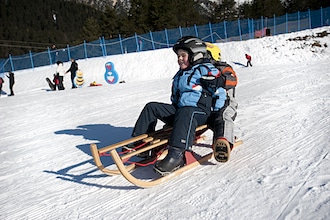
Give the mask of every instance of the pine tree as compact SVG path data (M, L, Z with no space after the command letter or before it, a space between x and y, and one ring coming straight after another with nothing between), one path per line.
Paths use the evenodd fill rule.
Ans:
M91 17L89 17L86 22L86 23L83 28L82 37L84 39L88 42L94 41L98 39L101 35L100 27L99 24L95 18Z
M274 15L279 16L284 14L285 12L284 7L281 1L282 0L254 0L249 4L250 3L245 3L239 6L239 11L240 11L243 18L250 18L259 19L261 16L266 17L273 17Z
M218 2L214 2L216 3L214 7L214 13L212 17L212 20L215 22L227 21L236 20L238 17L238 13L235 0L219 0Z
M105 11L101 16L100 23L102 24L100 25L102 36L103 36L107 39L109 39L113 38L113 35L117 35L118 25L117 16L115 10L112 6L107 6Z

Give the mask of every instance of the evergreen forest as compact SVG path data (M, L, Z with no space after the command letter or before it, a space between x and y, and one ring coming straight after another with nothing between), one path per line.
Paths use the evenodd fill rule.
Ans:
M31 52L42 52L54 45L61 49L68 45L72 46L96 40L102 35L106 39L117 38L119 34L123 37L128 37L136 34L143 34L149 32L188 26L205 24L209 22L213 23L250 18L258 19L262 16L267 17L279 16L299 11L314 10L330 6L330 0L250 0L238 6L235 0L156 0L131 0L103 1L102 7L94 3L99 0L90 1L94 4L88 4L81 0L0 0L0 58L8 58L9 54L17 56Z

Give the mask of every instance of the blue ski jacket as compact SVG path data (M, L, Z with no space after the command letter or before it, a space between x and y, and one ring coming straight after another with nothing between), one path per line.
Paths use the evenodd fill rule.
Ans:
M198 107L208 112L211 111L218 110L223 107L226 99L226 91L222 88L215 88L207 83L208 79L213 79L219 77L220 73L218 69L210 63L195 64L191 69L185 70L179 70L173 78L172 87L172 91L171 100L173 105L179 108L185 106Z

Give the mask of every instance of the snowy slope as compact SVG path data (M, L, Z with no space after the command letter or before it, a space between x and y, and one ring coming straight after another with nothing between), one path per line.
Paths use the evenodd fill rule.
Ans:
M0 96L0 129L1 133L0 152L0 193L0 219L218 219L330 219L330 163L329 159L330 125L330 37L310 38L303 41L287 41L298 36L314 35L325 30L330 33L329 26L317 29L249 41L218 44L222 51L222 58L233 65L239 77L237 92L239 107L235 134L244 140L244 144L234 150L229 163L219 164L214 160L156 187L145 189L137 188L120 176L107 176L98 171L92 159L89 147L90 143L97 143L99 148L128 138L143 106L150 101L169 102L171 78L177 70L176 55L169 49L76 61L84 73L86 85L93 81L104 83L101 87L85 87L71 91L69 76L65 76L66 91L50 91L44 78L52 76L57 67L51 66L16 72L15 97ZM109 85L104 82L104 64L109 61L113 62L117 71L126 83ZM245 68L245 53L252 54L252 68ZM135 173L143 177L157 175L139 170ZM212 133L208 132L206 143L211 143ZM5 79L4 90L8 93L8 79ZM311 47L317 40L322 47ZM70 63L65 63L65 67L69 69Z

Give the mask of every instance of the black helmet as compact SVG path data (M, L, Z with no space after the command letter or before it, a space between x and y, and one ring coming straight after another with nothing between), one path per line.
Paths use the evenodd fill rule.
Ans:
M173 47L174 52L177 53L179 49L182 49L188 51L189 56L189 60L192 64L196 62L197 60L205 58L207 53L206 46L205 42L204 42L200 39L196 37L190 36L187 36L180 38L175 44Z

